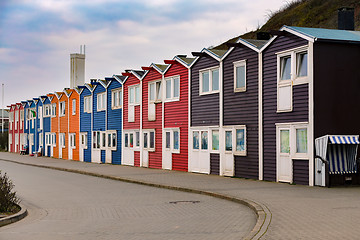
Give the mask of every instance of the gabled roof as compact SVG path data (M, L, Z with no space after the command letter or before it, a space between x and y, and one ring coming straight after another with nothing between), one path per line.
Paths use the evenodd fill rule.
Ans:
M93 92L93 91L96 87L96 85L93 85L89 83L85 83L84 85L85 85L87 89L91 92Z
M224 50L210 49L206 49L206 50L215 55L219 58L221 59L226 53L228 50Z
M177 60L181 63L182 63L188 67L189 67L196 58L192 58L188 57L185 55L178 55L176 56L172 59Z
M113 76L116 80L122 84L126 81L127 77L125 76L120 75L116 75L114 74Z
M158 64L154 64L154 63L150 66L154 66L153 67L158 69L159 71L164 72L169 66L170 65Z
M281 31L286 31L293 34L306 39L310 41L319 41L324 40L340 42L347 42L360 43L360 32L358 31L341 30L335 29L312 28L300 27L287 26L283 26L280 30Z
M109 85L111 81L109 80L105 80L107 79L103 80L99 79L98 82L105 88L107 88Z
M63 92L55 92L55 96L60 100L61 96L63 95Z
M83 89L84 88L80 88L79 86L75 87L74 86L74 90L80 95L82 93Z
M69 98L72 93L72 90L70 89L64 89L63 92L65 93L68 98Z

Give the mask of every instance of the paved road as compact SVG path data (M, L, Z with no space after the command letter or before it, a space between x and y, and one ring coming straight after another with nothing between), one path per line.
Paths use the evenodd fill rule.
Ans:
M143 240L152 239L240 239L252 229L256 219L254 213L248 208L239 204L206 196L144 186L77 174L16 164L9 162L0 161L0 169L8 173L16 186L16 190L29 212L29 216L19 222L0 228L0 239L6 240L25 239L43 240L54 239L128 239L139 239ZM195 201L194 203L185 201Z

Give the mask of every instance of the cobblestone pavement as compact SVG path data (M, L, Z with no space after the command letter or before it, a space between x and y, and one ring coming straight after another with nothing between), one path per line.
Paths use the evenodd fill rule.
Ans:
M0 160L0 169L8 174L16 186L16 191L23 200L22 204L28 208L29 216L19 222L0 228L0 239L12 240L23 239L45 240L52 239L135 239L143 240L148 239L197 239L227 239L239 239L251 231L256 221L256 217L252 210L245 206L220 199L202 195L157 188L71 173L17 164Z
M216 176L173 171L110 165L86 163L42 157L37 158L8 153L0 153L0 159L6 159L20 162L82 171L142 181L214 192L240 198L251 200L259 204L269 211L267 219L271 222L265 234L261 239L360 239L358 228L360 217L360 187L326 188L302 186L279 183L231 178Z

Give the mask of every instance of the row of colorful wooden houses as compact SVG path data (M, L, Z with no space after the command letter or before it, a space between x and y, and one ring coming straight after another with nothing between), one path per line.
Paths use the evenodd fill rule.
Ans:
M99 163L107 163L185 171L311 185L315 185L316 166L314 144L315 138L328 134L358 134L360 130L357 106L360 106L359 92L360 88L360 32L353 31L283 26L279 31L274 31L269 40L250 40L240 39L226 50L217 50L205 48L199 52L194 52L192 58L179 55L161 64L152 64L139 70L127 70L123 73L58 92L48 94L11 105L10 112L9 151L18 152L28 144L30 154L41 151L45 156Z

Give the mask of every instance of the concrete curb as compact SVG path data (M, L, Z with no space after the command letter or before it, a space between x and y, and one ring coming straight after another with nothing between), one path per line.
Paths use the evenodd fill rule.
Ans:
M0 227L16 222L26 217L28 213L26 208L24 206L20 205L18 206L22 209L17 213L0 219Z
M268 228L271 222L272 215L269 209L265 206L263 207L259 204L253 201L245 199L238 198L224 194L214 192L188 188L184 187L167 185L155 183L148 182L126 178L107 175L90 172L79 170L57 167L47 166L20 162L12 160L0 159L0 160L19 164L24 165L43 168L62 171L69 172L91 176L114 180L154 187L166 189L186 192L200 194L214 197L230 201L244 205L248 207L253 210L257 217L257 220L255 225L251 232L246 235L243 239L249 240L250 239L259 239L266 233Z

